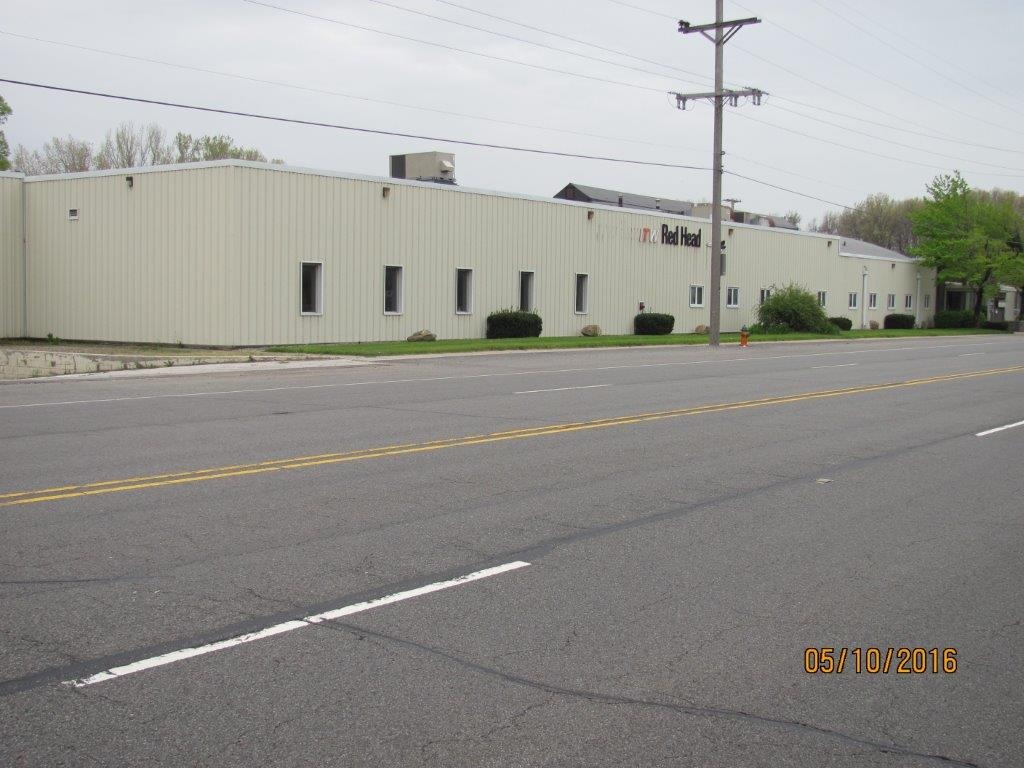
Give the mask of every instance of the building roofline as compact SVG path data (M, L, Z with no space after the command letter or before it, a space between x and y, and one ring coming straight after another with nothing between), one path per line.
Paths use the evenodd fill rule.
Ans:
M132 175L198 170L229 167L276 172L292 173L375 183L393 186L403 186L466 194L472 194L589 209L607 210L634 216L667 218L676 220L709 223L711 218L681 215L658 210L637 209L602 203L565 200L558 198L403 179L272 163L231 159L91 171L65 174L23 176L26 183ZM794 230L728 221L722 221L723 227L745 229L774 234L840 241L841 235ZM864 258L871 258L853 254L840 254Z
M25 174L15 171L0 171L0 178L15 178L22 179L26 178Z

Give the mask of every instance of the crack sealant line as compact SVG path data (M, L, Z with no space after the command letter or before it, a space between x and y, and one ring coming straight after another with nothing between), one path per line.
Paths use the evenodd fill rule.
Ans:
M203 645L184 648L115 667L79 679L63 681L65 685L82 688L128 675L227 649L366 611L371 609L440 591L528 566L530 563L520 560L469 573L445 581L435 582L411 589L311 615L279 623L251 632Z

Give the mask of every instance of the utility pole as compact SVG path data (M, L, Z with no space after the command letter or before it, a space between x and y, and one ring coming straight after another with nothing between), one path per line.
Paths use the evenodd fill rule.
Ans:
M697 32L715 44L715 90L711 93L675 94L678 108L684 111L689 100L710 99L714 105L714 133L713 188L711 249L710 307L709 342L712 347L719 346L721 311L721 279L723 270L721 213L722 201L722 141L724 104L727 99L732 106L737 106L741 98L750 97L755 105L760 105L763 92L757 89L730 90L724 89L724 46L743 26L760 23L760 19L754 17L724 22L723 0L716 0L716 20L714 24L693 25L683 20L679 20L679 32L685 34Z

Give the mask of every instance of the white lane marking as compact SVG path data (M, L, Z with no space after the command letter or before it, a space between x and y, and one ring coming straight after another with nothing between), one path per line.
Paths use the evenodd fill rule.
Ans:
M972 356L979 355L983 355L986 353L984 352L974 352L972 353L963 353L958 355L958 357Z
M64 684L80 688L202 655L226 649L361 612L377 607L432 593L528 566L528 562L515 561L467 574L445 581L438 582L298 619L270 626L257 631L200 646L181 649L109 669L80 679L64 681Z
M819 366L812 366L811 369L825 369L830 368L849 367L859 365L856 363L845 363L847 364L842 364Z
M613 386L612 384L598 384L594 385L590 385L574 386L544 389L521 391L515 392L514 395L519 395L550 392L598 388Z
M1001 426L980 432L975 434L978 437L983 437L1003 431L1022 426L1024 426L1024 421L1017 422Z
M298 385L182 393L175 393L61 401L0 405L0 409L31 408L163 399L184 398L299 390L305 390L460 380L466 380L515 376L523 376L642 368L669 367L736 362L749 362L843 355L851 355L884 352L944 349L998 344L1002 342L979 342L971 344L960 344L896 347L768 356L750 356L746 354L740 357L657 363L646 363L578 368L550 369L442 376L372 381L342 382L308 385Z

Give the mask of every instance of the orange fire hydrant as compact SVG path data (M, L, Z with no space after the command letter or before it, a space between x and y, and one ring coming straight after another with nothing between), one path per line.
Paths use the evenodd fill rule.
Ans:
M749 338L749 329L745 325L741 328L740 335L740 347L747 347Z

